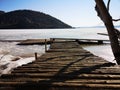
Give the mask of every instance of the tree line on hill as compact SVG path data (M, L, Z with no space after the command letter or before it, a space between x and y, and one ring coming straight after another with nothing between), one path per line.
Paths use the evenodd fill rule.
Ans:
M0 29L44 29L59 28L72 28L71 26L57 19L56 18L44 13L36 11L28 10L14 10L16 11L7 12L7 13L3 11L0 11Z

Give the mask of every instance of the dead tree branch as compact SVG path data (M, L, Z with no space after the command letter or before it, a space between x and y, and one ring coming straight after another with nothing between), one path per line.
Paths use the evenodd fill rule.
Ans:
M107 7L108 12L109 10L111 0L108 0ZM114 22L120 21L120 19L112 19L112 21L116 21Z
M120 21L120 19L111 19L116 22L119 21Z
M109 10L109 8L111 0L108 0L107 7L108 12Z

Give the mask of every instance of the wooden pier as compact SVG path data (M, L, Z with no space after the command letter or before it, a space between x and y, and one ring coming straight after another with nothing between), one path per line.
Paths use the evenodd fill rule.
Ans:
M96 56L85 50L77 43L79 42L71 41L54 41L51 45L50 49L44 54L42 56L37 58L37 60L33 62L26 65L21 66L13 70L11 74L2 75L0 78L0 90L47 90L115 90L120 90L120 67L101 58Z
M40 45L44 45L45 43L50 44L55 40L56 40L59 41L57 40L62 41L60 40L67 41L75 41L79 43L80 44L103 44L105 42L111 42L109 40L97 39L82 39L68 38L52 38L50 39L30 39L22 40L16 45L32 45L36 44ZM17 41L18 43L19 39L18 41L16 40L11 40L11 41ZM7 41L9 41L10 43L10 40L4 40Z

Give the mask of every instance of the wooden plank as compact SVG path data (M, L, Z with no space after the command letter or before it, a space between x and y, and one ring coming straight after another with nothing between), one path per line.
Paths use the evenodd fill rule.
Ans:
M27 40L22 41L19 43L17 44L20 45L28 45L41 44L39 45L45 44L45 40L46 40L47 44L49 44L53 42L49 39L27 39Z
M58 74L53 72L49 73L51 72L47 73L23 73L25 74L21 73L7 74L2 76L1 78L7 79L10 78L14 79L15 78L19 78L17 77L22 78L24 77L29 78L42 78L40 79L44 78L48 78L52 79L57 78L55 79L60 78L65 80L69 80L70 79L71 81L72 77L74 79L80 78L79 79L81 78L82 79L93 79L93 80L97 79L101 79L102 80L103 79L114 80L112 79L116 80L114 79L120 80L120 75L118 74L119 75L113 74L106 74L102 73L104 74L95 73L77 74L78 73L70 74L64 74L62 73Z

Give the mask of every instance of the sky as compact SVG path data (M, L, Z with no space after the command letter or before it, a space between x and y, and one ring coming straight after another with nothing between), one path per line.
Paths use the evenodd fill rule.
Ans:
M97 16L97 14L94 8L95 6L95 1L93 0L0 0L0 10L7 12L15 10L24 9L26 9L38 11L45 13L57 18L66 23L74 27L79 27L94 26L98 26L103 24L101 20ZM112 0L110 6L110 12L114 19L115 18L120 18L120 12L118 12L120 8L120 0ZM115 23L119 25L120 25L120 22ZM106 2L109 0L103 0Z

